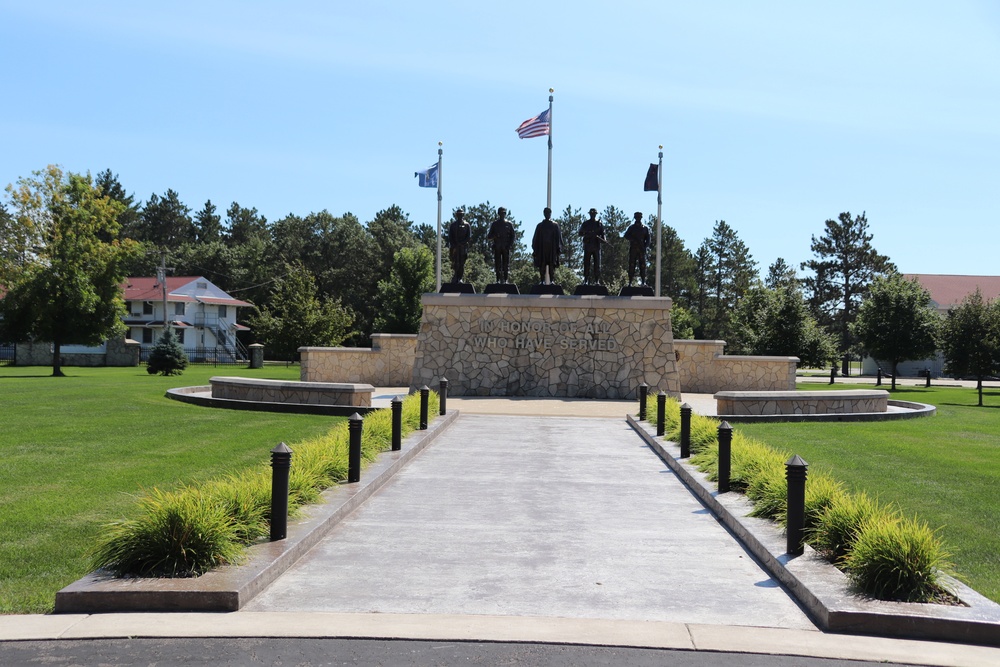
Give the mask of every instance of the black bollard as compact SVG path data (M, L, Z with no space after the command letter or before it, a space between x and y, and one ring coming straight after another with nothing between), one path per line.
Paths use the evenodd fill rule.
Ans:
M928 368L925 370L926 376L925 388L930 388L931 384L931 370L932 369Z
M348 483L356 483L360 481L361 471L361 456L362 452L361 443L362 439L363 419L358 413L354 413L349 418L349 452Z
M876 385L877 387L882 386L882 369L879 367L877 370Z
M685 403L680 406L680 458L686 458L690 457L690 436L692 408L689 404Z
M732 428L728 422L724 421L718 426L718 489L719 493L724 493L730 491L731 456Z
M837 370L836 366L832 366L831 368L830 375L830 380L829 384L832 385L835 383L835 378Z
M287 532L287 523L290 467L293 451L282 441L271 451L272 487L270 529L270 541L285 539Z
M646 421L647 404L648 386L644 381L638 386L639 408L639 414L638 416L640 421Z
M446 407L448 391L448 380L444 377L442 377L439 382L439 415L446 416Z
M787 500L786 528L787 532L787 554L792 555L801 555L804 551L805 513L805 491L808 463L796 454L786 462Z
M667 393L661 390L657 397L657 436L662 437L665 433L665 412Z
M391 451L401 451L402 411L403 401L402 396L396 396L391 401L391 414L392 424L391 447Z
M419 430L425 430L428 428L428 402L430 389L425 385L420 388L420 407Z

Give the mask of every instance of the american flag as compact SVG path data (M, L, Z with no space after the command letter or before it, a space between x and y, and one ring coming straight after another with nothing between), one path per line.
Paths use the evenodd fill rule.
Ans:
M522 139L542 136L550 134L550 111L547 109L536 116L524 121L517 129L518 136Z

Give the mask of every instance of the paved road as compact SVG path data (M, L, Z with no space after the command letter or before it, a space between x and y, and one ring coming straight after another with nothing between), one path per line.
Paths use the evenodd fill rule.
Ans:
M632 648L513 643L447 642L436 641L253 638L249 639L138 639L38 642L0 642L0 663L6 667L100 665L111 667L128 665L187 666L208 665L219 667L257 665L331 666L336 665L391 665L395 667L438 667L442 665L521 665L539 667L606 667L612 665L646 667L885 667L885 662L865 662L803 657Z
M246 607L246 611L454 614L613 619L816 629L801 609L621 420L511 416L463 415L446 433L292 568Z

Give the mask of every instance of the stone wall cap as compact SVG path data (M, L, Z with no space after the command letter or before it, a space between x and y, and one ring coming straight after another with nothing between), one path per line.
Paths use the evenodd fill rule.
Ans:
M716 358L721 361L733 360L744 361L768 361L791 362L798 363L800 358L792 356L774 356L752 355L720 355Z
M886 398L890 395L888 391L882 390L874 390L855 389L851 390L817 390L813 391L805 390L783 391L721 391L714 394L715 399L759 399L770 400L793 399L807 399L812 398L818 400L833 398Z
M535 307L542 308L556 308L575 309L586 308L650 310L666 310L672 307L672 299L668 297L636 297L557 295L463 294L450 294L424 293L421 300L423 305L488 307L505 306L527 308Z
M301 347L296 350L300 353L313 351L334 352L372 353L373 352L372 348L364 347Z
M355 393L372 392L376 389L373 385L364 383L347 383L313 382L252 378L229 376L212 376L209 381L213 384L223 384L257 386L279 387L320 391L329 390L355 392Z
M374 333L369 337L374 338L385 338L408 339L417 339L418 335L416 334L401 334L379 333ZM357 349L368 349L366 348L354 348Z

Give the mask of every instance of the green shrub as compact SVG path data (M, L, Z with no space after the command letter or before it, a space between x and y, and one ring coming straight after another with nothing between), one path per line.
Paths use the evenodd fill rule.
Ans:
M158 373L165 376L182 374L183 370L188 367L188 358L180 344L177 340L171 329L167 328L151 350L147 363L147 373L152 374Z
M155 489L139 501L139 518L111 523L100 538L92 559L94 567L106 569L119 576L195 576L219 565L235 562L245 546L270 533L271 470L262 465L222 479L206 482L201 487L185 486L171 493ZM316 501L323 490L346 479L348 471L349 437L348 423L341 421L326 434L294 445L289 480L289 512L293 513L303 505ZM391 410L378 410L366 415L362 432L362 461L369 462L391 447ZM420 395L410 395L403 401L402 432L404 436L419 427ZM437 415L439 408L438 396L433 391L429 397L429 417Z
M158 576L181 577L198 575L214 567L236 561L242 553L234 523L222 505L205 496L197 487L184 487L175 492L165 492L155 489L139 501L143 514L139 519L123 521L112 525L98 545L93 561L97 567L105 568L121 576Z
M842 483L821 473L809 476L806 486L805 495L805 523L804 527L807 536L814 532L822 520L823 516L828 508L839 502L848 495Z
M861 527L853 548L844 559L848 575L861 592L881 600L891 600L911 602L931 602L941 593L939 574L946 566L947 555L935 533L924 523L895 516L883 515L866 520Z
M825 508L809 538L810 544L825 557L835 564L843 564L843 560L853 548L862 526L880 516L884 518L895 514L893 509L880 506L877 500L865 493L850 494L844 493Z

